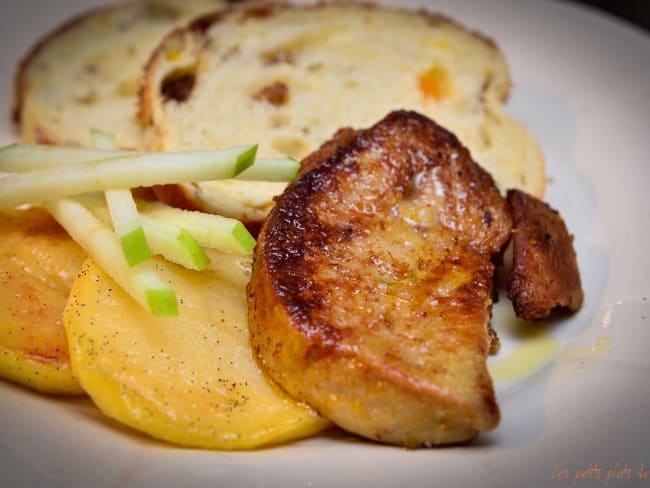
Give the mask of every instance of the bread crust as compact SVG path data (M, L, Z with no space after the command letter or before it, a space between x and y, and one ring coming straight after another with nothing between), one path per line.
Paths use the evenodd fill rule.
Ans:
M196 44L200 46L200 37L193 35L193 31L189 29L177 28L168 33L153 51L143 68L143 81L138 90L137 108L137 117L143 125L152 124L154 116L156 103L156 98L158 94L155 75L165 51L170 43L176 42L180 42L184 44Z
M499 252L508 240L511 224L506 205L489 175L472 161L467 151L453 135L419 114L397 111L367 130L342 130L304 163L300 177L279 197L260 233L249 290L249 324L254 349L266 371L290 394L306 402L345 429L371 439L413 447L464 441L497 425L500 417L486 363L491 344L488 329L492 294L493 266L489 257Z

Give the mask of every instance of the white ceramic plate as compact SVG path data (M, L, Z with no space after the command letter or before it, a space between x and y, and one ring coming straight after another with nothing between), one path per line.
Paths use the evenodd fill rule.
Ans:
M515 84L508 109L535 133L545 150L550 181L545 199L561 211L574 235L587 298L580 313L553 323L539 339L545 351L538 360L528 357L518 375L510 379L502 370L496 385L503 416L500 427L468 446L411 451L359 441L344 435L323 436L270 449L238 453L181 449L148 440L104 419L89 402L46 398L6 383L0 383L0 486L11 486L211 486L451 486L650 487L650 260L648 253L650 214L650 37L640 31L595 12L556 2L474 1L441 0L437 2L398 2L440 10L495 38L509 60ZM12 77L16 61L33 41L56 24L95 1L3 1L0 7L0 106L5 113L0 119L0 143L15 139L9 119ZM500 324L509 315L501 303L495 311L495 324L503 336L504 348L490 366L521 354L519 338Z

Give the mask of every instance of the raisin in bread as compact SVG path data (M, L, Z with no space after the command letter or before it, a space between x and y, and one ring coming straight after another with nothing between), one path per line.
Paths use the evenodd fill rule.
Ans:
M153 149L175 150L219 147L252 142L259 143L259 155L289 155L301 160L342 127L358 128L371 125L394 109L410 109L426 115L456 134L470 150L473 158L493 175L501 190L517 187L540 197L544 193L544 157L532 134L503 110L512 83L505 57L491 40L443 16L376 5L340 2L303 6L274 3L240 5L202 18L166 38L149 61L141 95L140 119L153 128ZM269 210L271 196L283 189L277 185L232 182L214 182L159 188L161 198L184 206L255 219ZM241 201L236 209L227 196L245 195L255 201Z
M170 0L133 0L90 10L69 21L40 40L25 57L19 66L16 78L16 102L14 117L19 125L20 137L26 142L74 145L90 145L89 128L98 128L113 132L119 146L135 148L142 147L143 131L137 119L137 98L143 67L152 50L169 31L185 24L200 14L219 8L224 3L217 0L185 0L181 2Z

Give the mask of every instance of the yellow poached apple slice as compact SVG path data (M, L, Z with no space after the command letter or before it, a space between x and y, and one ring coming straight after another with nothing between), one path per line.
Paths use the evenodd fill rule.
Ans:
M68 235L45 210L38 208L0 212L0 376L12 381L45 393L58 394L84 394L72 373L68 353L67 341L61 315L66 304L72 283L87 255Z
M88 259L74 284L64 318L73 369L82 386L102 412L112 418L152 437L184 446L223 449L246 449L308 436L330 424L309 407L288 397L265 377L255 361L249 342L245 288L250 276L250 258L207 251L212 261L208 269L202 272L192 271L156 258L160 277L176 290L179 312L177 317L156 317L132 300L92 259Z

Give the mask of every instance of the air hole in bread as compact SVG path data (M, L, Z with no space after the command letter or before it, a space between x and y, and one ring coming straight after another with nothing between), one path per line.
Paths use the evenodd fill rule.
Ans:
M224 50L223 54L221 55L221 59L222 61L226 61L234 57L239 54L241 50L240 46L235 44L231 46ZM212 40L207 41L210 43L211 41Z
M84 74L92 76L93 75L97 75L95 74L99 73L99 68L97 64L93 62L89 62L85 64L84 64L82 68Z
M480 129L480 135L482 143L486 148L488 148L492 147L492 137L490 133L489 128L483 125Z
M285 112L273 112L269 117L269 121L268 128L279 128L287 126L291 124L291 118L289 114Z
M271 142L273 149L282 154L283 154L300 159L309 151L309 145L305 140L295 137L276 137Z
M121 81L114 89L114 94L119 97L132 97L137 95L139 86L139 79L136 77L132 78Z
M262 54L262 58L265 65L286 64L293 64L295 61L295 53L292 49L288 48L276 48L275 50L267 51Z
M74 101L82 105L91 105L97 102L99 98L98 94L94 89L90 89L80 94L74 98Z
M192 92L196 79L196 74L194 68L178 68L166 75L161 84L160 91L162 96L165 101L172 100L183 102L189 98Z

